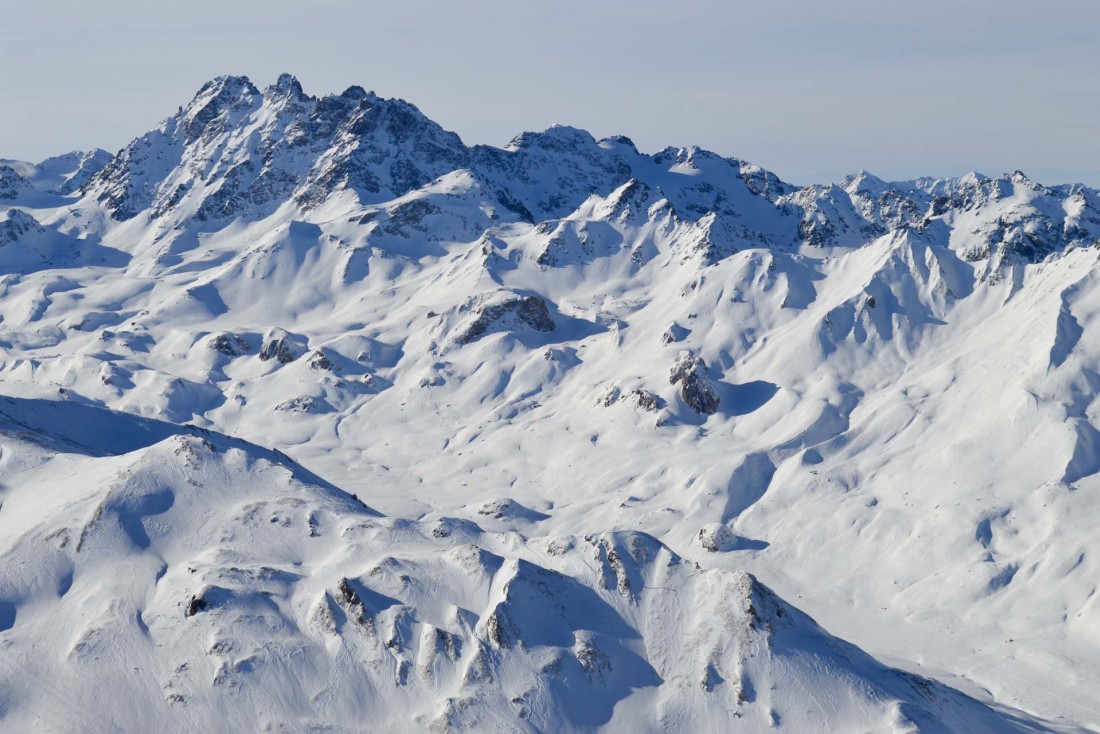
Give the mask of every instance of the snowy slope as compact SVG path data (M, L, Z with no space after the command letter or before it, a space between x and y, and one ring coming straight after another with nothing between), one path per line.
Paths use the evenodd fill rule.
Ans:
M74 403L5 398L0 404L4 476L14 488L4 495L1 622L4 634L3 702L6 726L20 730L324 730L373 731L399 729L545 731L601 726L635 731L708 730L735 722L751 731L782 725L800 731L1033 731L1030 726L931 681L887 668L828 634L747 574L698 568L645 533L623 531L584 536L526 538L513 532L488 532L471 521L445 517L415 521L386 518L278 455L214 433L140 419Z
M1095 427L1100 193L1079 185L1043 187L1021 174L886 183L863 171L836 184L799 188L754 165L690 147L645 155L623 136L599 141L572 127L523 134L503 149L467 145L409 105L358 89L315 99L286 74L265 91L240 76L214 79L175 115L106 161L96 154L0 168L0 392L5 393L0 534L4 550L0 674L14 682L25 668L92 702L123 685L141 692L141 711L59 703L44 685L13 689L0 706L12 725L66 728L90 708L89 731L183 715L193 728L238 727L267 710L271 727L699 730L703 728L871 731L1089 730L1100 727L1100 609L1097 602L1100 434ZM59 614L76 637L53 640Z

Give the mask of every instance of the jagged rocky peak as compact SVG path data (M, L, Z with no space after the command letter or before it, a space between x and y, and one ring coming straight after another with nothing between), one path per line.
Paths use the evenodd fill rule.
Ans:
M604 198L600 198L591 214L599 218L618 222L645 221L650 215L652 209L664 209L668 201L661 198L646 184L635 178L631 178Z
M587 131L567 125L556 124L540 132L523 132L511 140L504 150L514 151L525 149L539 149L556 152L574 151L597 147L597 140Z
M876 197L892 187L886 181L865 170L861 170L844 178L840 185L845 191L852 195Z
M769 201L774 201L779 197L786 195L796 190L795 186L785 182L775 174L757 165L742 160L739 164L739 172L744 181L746 187L751 191Z
M974 170L961 176L941 178L931 177L922 177L915 179L912 183L914 188L933 196L949 195L959 191L972 191L979 190L993 180L989 177Z
M327 151L318 158L301 190L294 197L304 207L314 206L341 189L352 189L364 203L382 202L403 195L467 164L469 153L459 137L430 120L412 104L398 99L382 99L354 86L335 99L326 97L318 106L328 108L344 103L347 117L335 128Z
M597 141L586 131L562 125L520 135L503 149L484 146L466 147L457 135L442 128L408 101L382 98L357 86L320 98L308 97L295 77L284 73L262 93L247 77L227 76L208 81L181 112L124 149L87 189L119 220L147 212L154 217L193 211L199 220L220 220L253 211L262 216L288 200L309 211L342 191L350 191L366 204L389 201L456 170L467 169L483 183L487 194L520 218L532 222L566 216L593 195L605 196L627 183L660 191L662 182L637 176L633 168L651 169L653 162L682 174L695 169L705 174L698 182L682 175L673 188L686 193L667 196L672 205L683 204L692 221L714 209L733 214L742 195L730 187L760 198L768 205L788 187L775 176L757 167L695 148L671 149L653 157L642 155L628 138L618 137Z
M674 172L690 176L702 173L717 173L739 179L741 178L743 168L752 166L737 158L724 156L715 152L696 146L677 147L671 146L660 151L653 156L654 162Z
M92 178L107 166L113 157L108 151L101 149L94 149L86 152L76 152L69 155L78 156L76 166L57 187L58 193L65 194L74 193L84 188ZM43 162L38 168L44 168L47 162Z
M0 200L10 199L11 200L15 199L22 193L31 188L30 182L13 167L9 165L0 165Z
M633 140L624 135L613 135L598 141L598 145L603 148L611 150L622 151L635 156L641 155Z
M361 100L375 98L374 94L365 90L362 86L356 85L351 85L339 95L341 98L358 101Z
M0 219L0 246L12 243L16 241L25 234L29 232L39 232L43 231L41 224L31 215L21 210L13 209L0 214L4 218Z
M291 74L287 73L280 74L275 83L268 87L264 92L265 98L275 98L279 97L296 98L306 98L305 93L298 79Z
M309 210L341 190L352 190L365 202L390 200L465 165L469 153L459 137L426 118L413 104L397 99L382 99L358 86L320 98L308 97L295 77L285 73L262 93L247 77L219 77L204 85L189 104L154 131L134 141L99 175L89 190L119 220L129 219L146 210L155 218L175 212L194 211L199 220L222 219L252 211L261 216L290 199Z
M1044 187L1031 179L1022 171L1018 169L1012 173L1007 175L1007 177L1014 185L1021 186L1037 191L1042 191Z
M246 76L220 76L203 85L182 113L182 127L185 143L192 143L211 131L210 126L228 110L252 105L262 96L260 92Z
M17 193L34 191L57 195L69 195L81 189L90 179L110 162L112 155L100 148L87 151L73 151L60 155L50 157L38 163L0 159L0 198L16 198Z
M893 232L918 232L927 241L958 250L967 261L989 260L993 269L1003 263L1035 262L1056 253L1100 241L1100 216L1095 200L1090 200L1086 186L1046 187L1031 180L1019 171L992 179L974 172L958 178L937 179L925 178L902 182L886 182L862 170L836 185L808 186L778 200L802 212L797 234L803 243L817 247L856 247Z
M604 196L631 178L631 166L624 156L627 151L622 147L600 145L588 132L559 124L541 132L525 132L515 138L504 149L487 146L475 146L471 151L471 164L485 179L511 209L530 221L539 221L567 216L594 194Z

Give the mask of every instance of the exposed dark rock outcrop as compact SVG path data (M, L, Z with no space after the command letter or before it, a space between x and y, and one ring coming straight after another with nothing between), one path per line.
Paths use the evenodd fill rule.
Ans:
M516 296L493 304L480 307L476 318L457 338L458 344L467 344L479 338L495 325L509 317L514 317L515 321L539 332L552 332L557 328L550 315L545 302L537 296Z
M0 247L14 242L24 235L31 232L43 232L44 230L37 220L32 216L20 210L12 210L6 213L7 219L0 222Z
M0 165L0 200L9 199L14 199L23 192L31 188L30 183L24 178L19 173L9 166Z
M335 367L333 362L324 350L318 349L311 353L308 364L311 369L326 371L334 371Z
M194 616L198 613L207 609L210 603L201 595L194 595L190 598L185 611L185 616L190 617Z
M706 376L706 364L699 356L687 351L682 351L670 371L670 383L681 385L680 395L684 402L696 412L705 415L715 413L718 409L720 400L718 395Z
M656 412L660 406L660 399L652 393L648 391L640 389L634 389L628 393L627 398L633 402L641 409L650 412Z
M266 361L274 359L283 364L287 364L298 359L300 355L299 353L286 335L282 335L269 339L263 346L258 357L262 360Z
M226 332L214 336L209 343L209 347L213 350L230 357L235 357L247 354L251 351L251 347L248 341L242 337L236 334Z
M275 409L278 411L296 413L314 413L321 412L323 405L318 399L310 396L300 396L295 398L285 401L277 405Z

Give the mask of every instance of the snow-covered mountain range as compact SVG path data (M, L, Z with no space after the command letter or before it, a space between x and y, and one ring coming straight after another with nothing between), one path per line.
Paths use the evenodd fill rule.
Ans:
M833 185L796 187L760 167L692 147L642 154L625 136L600 140L569 126L522 134L504 148L468 146L407 103L354 88L317 99L286 74L262 92L245 77L216 78L173 116L117 153L73 153L36 164L0 160L0 462L0 726L18 731L585 731L1074 732L1100 729L1100 402L1100 192L1080 185L1041 186L1021 173L887 183L863 171Z

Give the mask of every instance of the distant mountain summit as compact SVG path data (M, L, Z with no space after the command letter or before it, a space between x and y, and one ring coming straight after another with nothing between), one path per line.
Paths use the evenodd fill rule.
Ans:
M632 180L660 193L682 228L704 222L706 244L698 245L710 260L756 245L788 250L800 245L853 247L890 232L911 231L930 243L947 246L963 224L968 258L1035 262L1055 252L1100 241L1100 200L1096 191L1080 186L1040 187L1018 171L995 179L973 174L960 178L887 183L864 171L835 185L798 188L751 164L695 148L670 149L644 156L623 136L597 141L583 130L558 125L540 133L522 133L503 149L467 145L405 101L381 98L358 87L321 98L307 96L295 77L285 74L262 92L245 77L219 77L205 84L188 104L155 130L133 141L104 167L100 153L66 184L103 204L115 219L126 220L144 214L152 218L216 220L269 214L286 202L306 211L347 192L366 205L397 199L447 174L463 169L484 186L483 196L504 216L534 223L570 215L592 194L605 196Z

